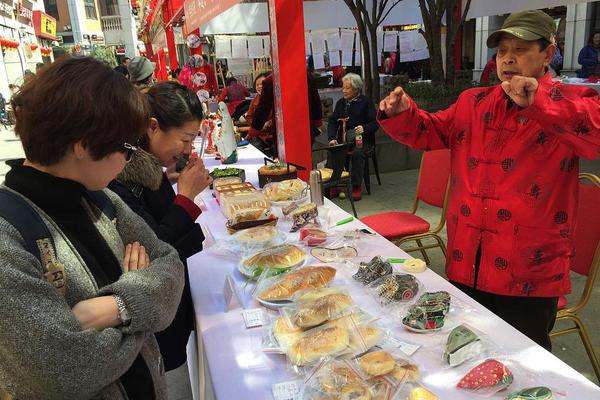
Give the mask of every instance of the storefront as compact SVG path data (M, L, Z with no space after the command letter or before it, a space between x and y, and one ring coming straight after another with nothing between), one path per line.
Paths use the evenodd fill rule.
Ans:
M41 45L40 51L42 59L45 64L49 63L53 61L51 46L53 41L57 41L56 32L56 19L41 11L37 10L33 12L33 18L35 34L38 38Z

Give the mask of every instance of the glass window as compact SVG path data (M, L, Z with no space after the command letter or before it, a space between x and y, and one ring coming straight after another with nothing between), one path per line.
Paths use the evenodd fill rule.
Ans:
M84 0L85 11L87 19L92 19L96 20L98 19L97 14L95 2L94 0Z

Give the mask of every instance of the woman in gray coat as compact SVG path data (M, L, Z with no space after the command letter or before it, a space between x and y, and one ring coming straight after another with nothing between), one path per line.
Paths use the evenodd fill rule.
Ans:
M16 131L22 142L27 159L10 161L0 203L0 290L3 300L0 310L0 399L165 399L164 370L154 333L167 327L174 317L184 284L183 267L176 251L156 237L152 230L113 193L105 189L126 164L149 123L148 106L143 96L120 74L101 62L90 58L65 57L44 69L15 96L13 103L16 114ZM17 203L32 211L15 218L14 207ZM31 233L40 230L47 233L31 245ZM24 223L13 223L24 215L30 215Z

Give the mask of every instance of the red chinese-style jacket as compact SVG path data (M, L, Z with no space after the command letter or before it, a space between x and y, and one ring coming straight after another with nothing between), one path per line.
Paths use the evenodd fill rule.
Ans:
M462 93L457 102L448 109L432 114L418 109L412 99L410 109L392 118L379 114L379 124L392 138L413 148L427 150L446 148L451 149L451 189L447 216L448 250L446 268L448 279L487 292L504 295L546 297L560 296L570 292L569 266L574 252L571 236L576 215L578 194L578 157L593 159L600 157L600 101L598 93L591 89L552 82L550 75L546 74L540 81L533 105L522 109L511 101L500 86L470 89ZM480 266L476 272L475 259L479 245L481 249Z

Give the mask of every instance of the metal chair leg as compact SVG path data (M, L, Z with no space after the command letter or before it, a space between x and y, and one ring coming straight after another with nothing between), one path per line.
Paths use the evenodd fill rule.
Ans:
M445 258L447 256L445 243L444 243L442 238L439 235L435 234L433 236L438 243L441 250Z
M424 249L420 249L420 251L427 265L430 265L431 263L429 258L425 250ZM416 239L416 242L419 247L423 247L422 241L420 239Z
M352 191L351 182L348 180L346 185L347 195L351 203L351 205L353 212L355 218L359 218L358 217L355 207L354 200L352 196Z
M574 315L567 316L574 322L577 327L578 331L591 363L597 378L600 383L600 361L599 361L588 333L586 327L578 316Z
M381 181L379 172L378 163L377 159L376 150L374 149L372 157L373 165L374 163L374 168L377 180L379 185L381 185Z
M370 175L368 159L365 165L364 177L363 177L365 185L366 190L369 195L371 194Z

